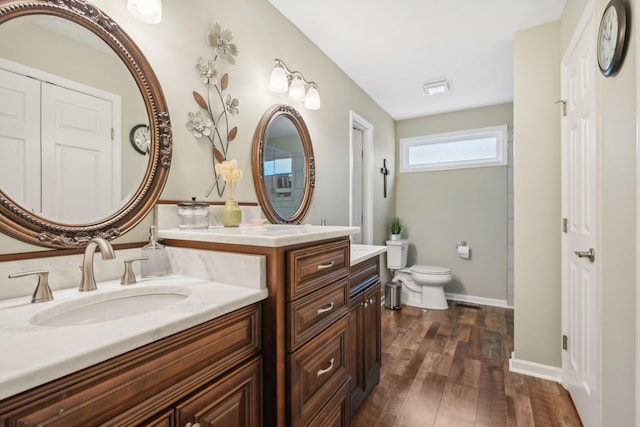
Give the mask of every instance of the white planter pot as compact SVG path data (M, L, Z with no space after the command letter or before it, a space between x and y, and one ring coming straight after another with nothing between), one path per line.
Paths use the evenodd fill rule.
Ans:
M394 241L396 240L400 240L401 238L401 234L391 234L390 236L390 240Z

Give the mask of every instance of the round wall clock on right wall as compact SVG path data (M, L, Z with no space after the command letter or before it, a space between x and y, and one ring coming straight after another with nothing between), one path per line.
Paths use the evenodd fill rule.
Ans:
M597 37L597 60L600 71L606 77L614 75L619 69L622 63L627 39L627 15L626 6L623 0L611 0L605 8L600 24Z

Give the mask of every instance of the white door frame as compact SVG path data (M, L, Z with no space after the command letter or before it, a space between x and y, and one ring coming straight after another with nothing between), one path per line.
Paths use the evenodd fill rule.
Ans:
M361 231L362 244L369 245L373 244L373 229L372 225L373 221L373 165L374 154L373 137L373 125L352 110L350 111L349 144L350 160L349 164L353 166L353 128L361 130L363 134L363 183L362 187L363 213L363 223ZM349 183L349 224L352 225L353 182L352 174L350 174Z

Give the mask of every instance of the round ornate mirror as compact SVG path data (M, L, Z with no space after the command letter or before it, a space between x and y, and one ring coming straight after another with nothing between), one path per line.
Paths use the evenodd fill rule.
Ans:
M21 109L29 113L11 122L0 120L0 139L12 142L1 145L0 176L0 231L27 242L49 247L64 248L82 246L95 236L111 239L118 237L140 222L154 206L165 184L171 163L172 143L170 120L164 96L153 70L140 50L119 25L93 5L82 0L36 1L0 0L0 38L13 41L0 46L0 90L3 94L0 105L4 111ZM147 155L138 151L129 137L132 128L142 125L148 126L149 148Z
M306 124L296 109L287 105L274 105L267 110L260 121L254 134L252 150L252 169L254 184L258 198L266 217L273 223L288 224L300 223L308 213L315 184L315 162L311 140Z

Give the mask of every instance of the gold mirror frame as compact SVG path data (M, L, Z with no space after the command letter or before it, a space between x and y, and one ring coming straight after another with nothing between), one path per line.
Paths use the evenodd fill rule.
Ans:
M315 185L315 160L310 136L306 125L299 112L291 106L280 104L271 107L265 112L258 125L254 134L252 149L252 170L254 185L260 204L265 215L270 222L281 224L299 224L306 216L309 209ZM268 195L264 178L264 158L270 127L278 118L287 117L295 126L301 139L305 155L306 163L304 192L299 207L291 217L282 217L275 209Z
M0 25L5 22L22 16L46 14L63 18L78 24L95 34L110 46L127 67L134 78L144 99L150 125L151 138L150 159L145 175L138 189L128 202L116 212L104 219L86 224L71 225L50 221L28 211L13 201L0 188L0 231L11 236L30 243L53 248L71 248L84 246L94 237L99 236L110 240L122 235L141 221L153 207L158 199L166 182L171 164L172 150L172 140L171 125L167 105L159 83L150 65L141 51L129 36L121 29L117 23L95 6L82 0L44 0L28 1L0 0Z

